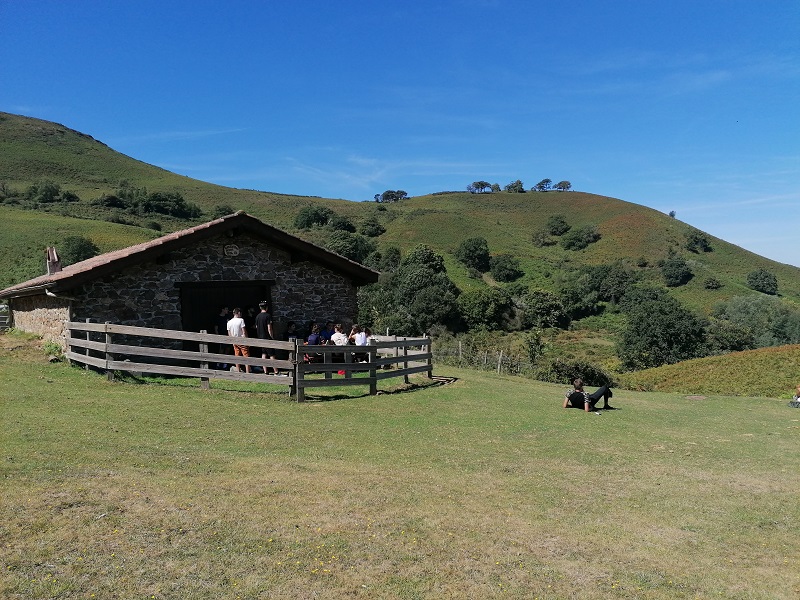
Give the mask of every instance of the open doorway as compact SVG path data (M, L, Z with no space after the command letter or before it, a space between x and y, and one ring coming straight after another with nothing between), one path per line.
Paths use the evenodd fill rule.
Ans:
M271 295L271 290L274 280L253 280L249 281L222 281L186 282L177 284L180 290L182 330L197 332L204 330L212 333L214 325L221 306L227 306L231 311L237 306L245 313L248 307L253 307L257 311L259 302L267 300L272 308Z

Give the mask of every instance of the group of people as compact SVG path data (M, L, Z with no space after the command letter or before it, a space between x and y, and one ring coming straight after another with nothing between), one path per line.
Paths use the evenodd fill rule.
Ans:
M368 339L371 334L370 328L364 328L357 324L353 324L348 335L345 333L345 329L342 324L336 324L329 321L323 326L313 322L309 323L309 334L305 341L309 345L325 345L332 344L340 346L352 345L359 346L366 346Z
M232 346L234 356L250 357L250 347L243 341L247 338L255 338L265 340L275 339L271 314L269 312L268 302L264 301L259 303L259 311L250 307L245 314L239 306L233 309L232 316L228 318L231 313L228 306L222 306L215 322L214 333L220 335L226 334L234 339ZM253 367L248 364L237 364L231 369L241 372L253 373ZM269 358L275 360L275 350L262 347L261 358L265 359ZM280 375L278 368L273 366L273 375ZM227 353L225 347L220 347L220 353ZM217 365L225 369L228 365Z
M234 356L251 357L250 348L245 341L246 338L255 338L263 340L277 339L274 331L272 318L267 300L259 303L257 312L252 306L244 311L238 306L231 311L227 305L221 306L215 319L212 332L218 335L227 335L234 338L230 346L220 345L217 352L226 354L232 352ZM313 345L366 346L371 333L369 329L353 323L348 335L342 324L327 321L323 326L313 321L308 324L306 337L298 332L296 322L290 321L282 338L285 342L304 338L305 344ZM261 358L275 360L277 352L273 349L262 348ZM231 367L232 370L251 373L255 367L238 364ZM217 368L228 369L228 364L217 364ZM278 368L273 366L273 375L280 375Z

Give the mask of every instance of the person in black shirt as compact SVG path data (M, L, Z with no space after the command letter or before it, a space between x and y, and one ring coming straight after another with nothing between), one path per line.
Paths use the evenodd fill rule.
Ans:
M259 303L260 312L256 315L255 322L256 333L258 338L264 340L269 340L274 339L271 314L268 311L268 304L265 300L264 302ZM271 360L275 360L275 351L270 348L262 348L262 358L266 359L268 355ZM275 376L279 374L278 368L273 367Z

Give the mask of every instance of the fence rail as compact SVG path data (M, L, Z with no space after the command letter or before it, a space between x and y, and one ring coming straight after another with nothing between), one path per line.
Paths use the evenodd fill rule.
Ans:
M246 338L246 345L254 352L283 358L242 357L208 350L210 347L231 345L230 336L118 325L109 323L69 322L66 357L72 362L105 371L110 380L116 371L145 373L184 377L199 378L203 389L209 389L211 379L255 382L286 385L299 402L305 400L305 389L368 384L371 395L377 393L377 382L392 377L403 377L407 383L409 374L425 372L432 376L431 340L427 338L412 339L383 336L369 339L369 346L308 346L299 341L283 341ZM233 364L264 372L243 372L214 369L215 364ZM343 378L334 378L333 373L342 374ZM321 374L323 378L309 377Z

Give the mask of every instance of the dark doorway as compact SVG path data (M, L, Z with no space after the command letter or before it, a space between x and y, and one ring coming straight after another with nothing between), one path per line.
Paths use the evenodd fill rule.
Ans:
M221 306L228 306L231 311L236 307L240 307L245 314L248 307L254 307L257 312L259 302L267 300L273 309L270 294L274 280L255 280L245 281L186 282L177 284L180 290L182 330L197 332L204 330L211 333ZM243 314L246 320L248 315Z

